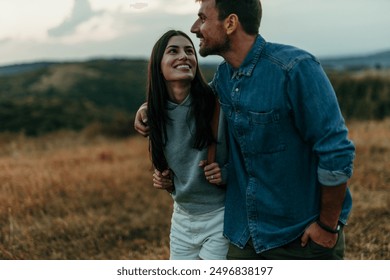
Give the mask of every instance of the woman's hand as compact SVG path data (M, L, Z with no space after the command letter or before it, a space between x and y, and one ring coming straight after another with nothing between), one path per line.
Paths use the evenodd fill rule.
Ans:
M153 185L156 189L165 190L171 193L174 191L174 186L173 184L171 170L168 169L161 172L156 169L154 170L153 179Z
M218 163L214 162L208 165L206 160L204 160L199 163L199 167L203 168L206 179L207 180L211 183L214 184L219 185L223 184L221 170Z

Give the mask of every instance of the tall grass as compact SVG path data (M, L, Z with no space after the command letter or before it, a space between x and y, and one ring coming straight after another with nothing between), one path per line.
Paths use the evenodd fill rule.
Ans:
M354 122L349 125L350 129L350 135L356 145L356 156L354 174L350 183L354 204L349 224L346 228L347 238L346 242L347 246L347 257L351 259L360 259L371 260L390 259L390 140L390 118L380 122L374 121Z
M0 259L167 259L169 255L169 232L172 203L171 197L166 192L155 190L152 186L151 165L147 149L147 139L140 137L124 139L112 139L101 137L89 137L87 133L58 132L53 134L36 138L27 138L22 135L6 134L0 135ZM390 140L390 119L380 122L354 122L349 124L350 135L357 147L357 157L355 163L355 172L350 184L354 200L354 208L348 225L345 230L347 246L346 255L347 259L390 259Z
M124 140L115 140L99 139L89 140L74 134L60 134L42 139L26 139L21 137L2 145L0 163L0 258L6 259L159 259L168 257L168 244L169 222L171 211L171 199L167 193L155 191L151 184L151 172L145 139L135 138Z

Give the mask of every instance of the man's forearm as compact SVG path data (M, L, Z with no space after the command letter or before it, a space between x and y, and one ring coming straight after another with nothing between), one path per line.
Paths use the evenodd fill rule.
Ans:
M335 229L337 226L339 218L342 208L346 193L347 183L344 183L337 186L321 186L321 204L320 221L331 228Z

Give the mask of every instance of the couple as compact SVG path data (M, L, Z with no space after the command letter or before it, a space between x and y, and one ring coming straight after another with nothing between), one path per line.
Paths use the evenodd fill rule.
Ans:
M224 117L220 120L219 139L213 139L210 123L215 102L199 71L192 41L183 33L166 33L156 45L150 61L147 113L144 104L136 114L135 129L143 135L150 134L152 160L157 170L154 175L154 187L170 189L175 201L171 233L171 259L193 258L214 259L257 259L344 259L344 236L343 229L352 207L352 200L347 184L353 170L354 146L348 139L348 133L333 89L317 59L310 54L294 47L266 42L258 32L262 12L259 0L234 1L226 0L201 0L197 19L190 30L200 38L200 56L219 55L226 60L219 65L210 86L219 99ZM216 163L205 162L207 146L216 140L218 145ZM217 185L227 183L226 196Z

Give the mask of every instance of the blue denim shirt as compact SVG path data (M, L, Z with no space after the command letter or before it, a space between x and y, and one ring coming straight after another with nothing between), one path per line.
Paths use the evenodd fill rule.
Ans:
M310 223L318 218L320 211L320 185L331 187L347 181L352 176L355 147L347 137L348 132L333 89L318 60L310 54L294 47L266 42L259 34L252 48L239 69L234 68L224 61L219 65L211 85L220 99L221 107L227 118L230 150L229 158L230 162L225 213L225 236L234 244L242 249L251 237L257 253L287 244L300 236ZM349 189L348 188L339 221L345 224L352 207L352 201Z

